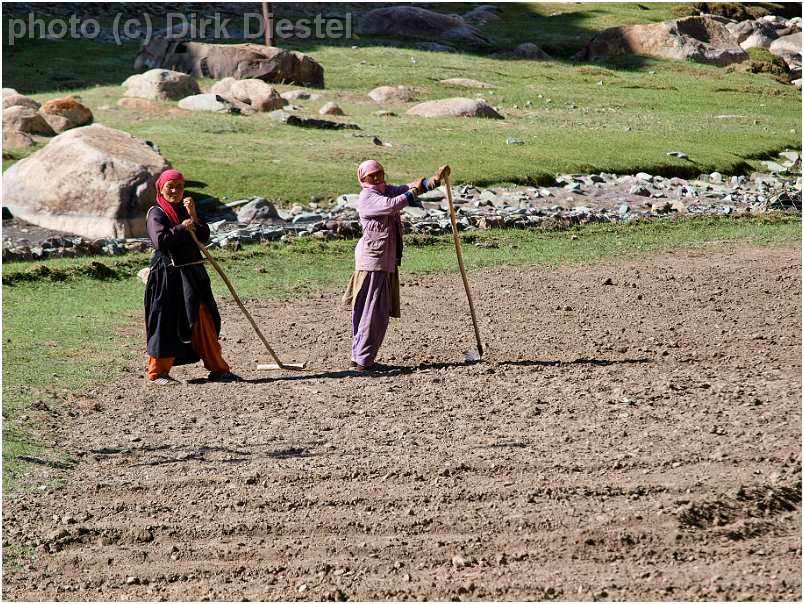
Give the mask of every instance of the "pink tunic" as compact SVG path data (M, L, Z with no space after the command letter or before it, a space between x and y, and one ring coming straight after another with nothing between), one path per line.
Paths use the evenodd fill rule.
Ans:
M358 208L363 234L356 247L355 254L355 271L383 271L391 273L397 270L397 259L398 233L402 234L400 212L412 198L412 193L405 194L410 189L410 185L386 185L383 194L371 187L363 189L359 195Z

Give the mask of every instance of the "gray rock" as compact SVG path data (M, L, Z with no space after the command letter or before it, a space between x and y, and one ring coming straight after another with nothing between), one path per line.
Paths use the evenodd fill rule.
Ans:
M319 110L319 114L324 115L344 115L343 111L339 105L333 102L328 102Z
M422 202L428 202L432 201L435 202L443 200L445 198L445 194L440 187L429 191L419 196L418 200Z
M312 93L308 91L300 90L293 90L291 91L287 91L280 94L281 97L289 101L302 100L309 100L314 101L320 98L319 94Z
M268 115L270 119L284 123L287 123L288 119L293 115L284 110L274 110L276 111L269 112Z
M787 171L786 167L772 161L764 161L761 163L765 164L769 171L774 174L782 173Z
M528 60L548 60L552 58L537 45L533 43L527 42L519 45L515 48L512 54L513 58Z
M643 185L637 184L632 186L629 190L629 194L634 195L649 197L651 196L651 191Z
M132 75L121 84L126 88L124 96L161 100L179 100L189 96L200 94L200 89L196 81L185 73L163 69L152 69L144 73Z
M680 159L688 159L688 154L678 151L673 151L665 153L667 156L671 156L676 157Z
M709 175L709 178L710 182L715 183L717 184L722 183L723 179L722 175L718 172L714 172Z
M319 222L324 220L325 216L319 213L304 212L293 217L292 222L294 224L310 224Z
M396 86L382 86L375 88L368 93L368 96L374 101L378 103L400 103L411 102L416 99L416 93L412 88L402 85Z
M465 22L460 16L441 13L414 6L393 6L391 7L374 9L365 14L361 20L358 33L365 36L385 35L442 42L449 41L481 47L490 47L493 43L483 32Z
M2 99L4 109L14 106L19 106L28 107L34 110L38 110L41 106L40 103L26 96L16 93L11 94L3 94Z
M185 97L181 99L178 104L179 108L191 111L203 111L223 113L239 113L240 111L232 103L221 96L216 94L200 94Z
M336 200L337 203L345 205L345 206L356 210L358 206L359 194L344 194L339 196ZM422 195L418 198L421 199Z
M262 222L266 221L281 220L274 205L270 202L263 198L259 197L253 199L238 211L238 220L242 223Z
M412 218L424 218L428 216L428 211L423 208L416 207L412 206L408 206L403 208L401 213L405 216Z
M17 105L4 109L2 118L3 130L9 130L32 135L54 136L55 132L47 122L44 115L40 112L30 107L21 106Z

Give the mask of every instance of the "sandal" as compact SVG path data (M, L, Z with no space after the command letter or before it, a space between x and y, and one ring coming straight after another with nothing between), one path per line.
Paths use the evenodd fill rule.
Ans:
M181 382L172 377L167 373L163 373L153 380L146 380L148 386L173 386L180 385Z

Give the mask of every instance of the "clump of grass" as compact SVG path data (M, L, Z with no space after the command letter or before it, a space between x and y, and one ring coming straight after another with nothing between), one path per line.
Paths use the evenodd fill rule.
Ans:
M744 64L744 69L751 73L767 73L777 77L784 81L788 80L788 68L783 58L770 53L767 49L761 48L752 48L747 51L750 60Z

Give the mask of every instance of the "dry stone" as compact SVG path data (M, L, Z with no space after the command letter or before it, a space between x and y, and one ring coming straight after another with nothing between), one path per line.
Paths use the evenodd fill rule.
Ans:
M143 141L123 132L98 124L72 129L53 138L45 147L11 166L3 175L3 200L14 216L46 228L74 233L90 238L113 237L140 237L145 235L145 211L155 201L154 183L159 173L170 167L168 162Z
M180 100L186 97L200 94L200 89L196 81L185 73L163 69L152 69L144 73L131 76L122 83L125 88L125 95L131 97L138 97L156 100Z
M417 115L423 117L473 117L499 119L504 118L490 106L482 100L457 97L452 98L429 101L418 104L408 110L407 113L411 115Z

